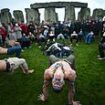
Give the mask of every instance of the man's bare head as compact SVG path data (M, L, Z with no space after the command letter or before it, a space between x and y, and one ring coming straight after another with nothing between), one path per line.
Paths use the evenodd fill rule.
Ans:
M64 83L64 78L63 77L58 75L57 77L57 75L53 77L52 82L52 86L54 91L56 92L60 92L62 90Z

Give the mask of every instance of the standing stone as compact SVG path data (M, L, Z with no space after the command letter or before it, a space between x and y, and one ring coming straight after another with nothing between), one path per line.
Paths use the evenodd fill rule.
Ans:
M1 23L4 23L6 25L11 22L12 18L10 11L10 9L6 8L4 9L2 9L1 12L0 17Z
M0 13L0 24L1 22L1 11Z
M103 10L104 14L105 17L105 10Z
M46 21L53 22L57 22L58 20L58 14L55 12L55 8L45 8L44 16L45 20Z
M98 19L103 19L103 18L105 15L104 10L102 9L94 9L93 12L93 16L92 14L93 19L100 20Z
M18 22L24 22L24 18L23 13L21 10L14 10L13 13L14 17L17 23Z
M78 14L78 20L82 21L83 20L88 20L90 17L90 8L81 8L80 12Z
M104 14L105 17L105 10L103 10Z
M103 18L104 20L102 21L105 21L105 11L104 9L104 14Z
M66 6L65 9L65 19L63 20L67 21L70 20L74 21L75 19L75 8L73 6L69 5L70 6Z
M27 23L31 23L29 22L32 21L36 23L40 23L40 14L38 9L35 9L25 8L26 15L26 19Z

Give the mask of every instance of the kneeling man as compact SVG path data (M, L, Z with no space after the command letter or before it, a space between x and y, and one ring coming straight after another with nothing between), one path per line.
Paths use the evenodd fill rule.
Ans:
M74 64L74 55L70 55L67 59L60 59L56 57L53 55L51 55L49 59L50 59L51 66L47 69L45 70L44 75L43 93L41 95L40 93L39 100L44 101L46 101L48 98L48 87L51 79L52 81L52 86L54 91L58 93L59 92L61 91L65 83L66 80L68 84L68 105L80 105L80 103L76 101L73 100L75 91L74 83L76 78L76 71L73 69L75 69Z

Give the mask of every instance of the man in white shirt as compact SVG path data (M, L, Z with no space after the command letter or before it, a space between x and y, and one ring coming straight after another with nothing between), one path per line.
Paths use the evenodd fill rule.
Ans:
M23 73L27 74L32 73L35 71L33 70L29 70L26 60L22 58L12 57L7 59L1 60L0 61L0 71L14 72L14 70L15 70L20 67L20 68L23 72Z

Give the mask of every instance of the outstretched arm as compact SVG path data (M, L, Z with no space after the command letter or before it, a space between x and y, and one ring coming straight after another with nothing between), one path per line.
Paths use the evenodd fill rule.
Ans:
M32 73L35 71L33 70L29 70L28 65L25 59L21 58L19 60L20 65L19 66L23 72L23 73L27 74Z
M48 99L48 89L49 81L45 80L43 85L42 94L41 93L38 97L40 98L38 99L44 102Z
M68 75L68 101L69 105L76 105L72 103L74 103L74 99L75 89L74 83L76 78L76 73L77 72L73 71Z
M42 90L42 94L39 95L39 100L44 101L46 101L48 98L48 90L50 77L48 73L49 72L45 72L44 77L44 82Z
M68 105L81 105L79 101L74 101L74 94L75 94L75 86L74 87L75 77L76 77L76 75L73 75L74 78L71 79L69 78L69 80L68 80ZM69 76L70 77L70 76Z
M45 98L46 101L48 98L48 91L49 81L48 80L44 80L43 89L43 94Z
M73 101L75 92L74 81L68 81L68 103L69 105L73 105Z

